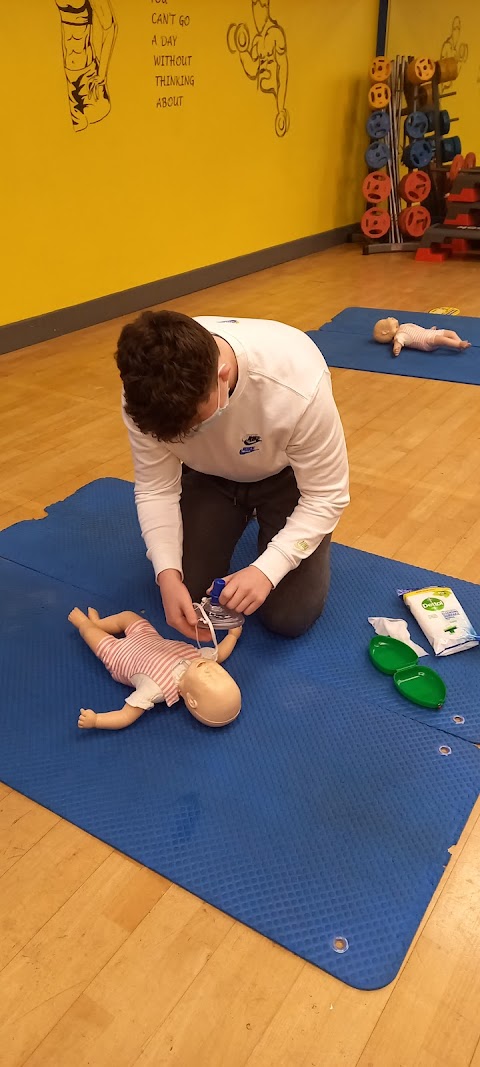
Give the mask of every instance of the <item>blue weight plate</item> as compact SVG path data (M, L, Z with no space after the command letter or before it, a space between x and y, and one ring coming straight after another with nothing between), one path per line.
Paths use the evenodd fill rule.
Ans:
M460 137L456 136L452 136L444 139L441 144L442 158L443 162L452 162L455 157L461 154L462 149Z
M445 108L439 112L439 129L441 136L445 136L449 134L451 123L449 113ZM435 110L430 109L425 112L428 122L428 132L433 132L435 129Z
M369 168L373 170L380 169L388 163L390 159L390 151L388 145L382 141L373 141L366 150L365 155L365 159Z
M413 139L418 139L423 138L428 131L429 125L428 117L423 111L415 111L417 112L412 112L406 117L405 124L405 131L408 136Z
M405 148L402 158L403 163L411 169L416 168L422 169L430 163L433 157L434 151L434 145L432 141L423 139L414 142Z
M380 110L372 113L367 121L367 132L372 139L377 140L387 136L390 130L390 122L389 117L386 111Z

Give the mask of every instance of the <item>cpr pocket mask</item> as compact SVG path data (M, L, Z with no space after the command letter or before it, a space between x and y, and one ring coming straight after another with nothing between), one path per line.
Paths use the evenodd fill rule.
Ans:
M194 605L198 610L199 608L210 625L210 629L219 630L229 630L239 626L243 626L245 619L244 615L221 604L219 599L226 583L223 579L215 579L212 588L210 596L203 598L200 605Z

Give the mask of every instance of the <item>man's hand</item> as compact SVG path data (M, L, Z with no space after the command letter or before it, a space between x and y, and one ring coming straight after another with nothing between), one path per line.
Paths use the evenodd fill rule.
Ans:
M273 588L272 584L262 571L253 565L252 565L225 578L225 587L220 597L220 602L231 609L246 615L252 614L262 605Z
M157 580L161 593L167 624L191 640L196 640L197 633L196 629L197 617L190 595L182 580L180 573L175 570L165 570L158 575ZM208 629L198 623L198 636L200 641L204 640L208 642L211 638Z

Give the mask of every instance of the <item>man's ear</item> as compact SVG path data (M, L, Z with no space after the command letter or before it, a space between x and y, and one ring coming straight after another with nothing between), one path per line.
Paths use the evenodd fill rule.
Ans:
M184 700L188 708L193 710L197 708L198 703L196 699L188 692L184 695Z

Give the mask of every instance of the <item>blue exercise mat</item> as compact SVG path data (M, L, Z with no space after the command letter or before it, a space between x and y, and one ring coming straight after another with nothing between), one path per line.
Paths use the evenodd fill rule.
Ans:
M166 634L159 598L139 534L130 483L102 479L50 509L48 519L22 523L0 534L0 574L3 612L0 621L0 664L3 698L0 779L54 811L348 983L363 989L378 988L394 978L480 789L480 752L453 732L476 740L479 721L476 650L439 662L450 692L442 713L419 712L397 695L390 679L378 674L368 662L369 614L394 614L396 585L425 584L433 575L338 545L333 546L333 584L325 615L305 638L293 642L270 635L251 618L228 667L243 691L243 711L236 723L218 732L200 726L181 705L148 713L125 732L78 732L76 720L80 705L102 711L120 706L127 691L115 683L66 620L72 606L94 604L103 614L128 608L143 611ZM456 591L473 618L480 608L477 586L455 582ZM238 549L237 566L255 556L255 524L251 525ZM464 726L455 726L450 719L463 710Z
M329 366L334 367L472 384L480 384L480 318L433 315L409 311L348 307L316 331L310 331L309 335L322 352ZM372 339L373 328L378 319L392 316L401 323L412 322L426 328L432 327L453 329L464 339L471 342L471 348L459 353L441 347L430 353L405 348L397 358L393 358L391 345L380 345Z
M440 712L425 711L411 704L398 694L392 682L372 668L366 651L374 632L367 620L369 616L402 617L407 619L412 639L431 652L429 644L398 595L396 589L451 584L477 631L480 624L480 586L336 544L332 545L332 587L323 618L300 642L273 639L282 649L282 658L288 669L299 669L299 649L315 682L323 691L334 685L372 701L382 700L384 708L480 744L480 647L446 658L426 657L422 662L438 671L447 685L447 700ZM0 533L0 556L93 594L105 596L117 604L116 610L128 609L152 615L160 610L160 599L139 531L131 483L114 479L104 479L91 483L66 500L48 509L48 518L20 523ZM233 567L248 565L256 556L256 523L251 523L238 549ZM464 723L454 723L453 716L463 716Z
M228 668L242 687L244 706L239 720L221 731L203 727L182 707L151 711L126 731L77 731L76 720L79 704L101 710L118 707L124 694L65 619L73 604L86 608L90 596L77 588L17 564L0 559L3 610L0 619L0 666L2 681L2 743L0 747L0 778L31 798L349 984L362 989L379 988L392 980L397 972L480 789L480 752L472 745L402 716L391 715L382 705L380 678L378 699L367 699L343 687L339 662L328 687L321 687L315 677L311 642L278 642L251 620ZM124 598L94 597L101 613L124 607ZM158 602L152 621L162 625ZM99 520L96 538L103 541Z

